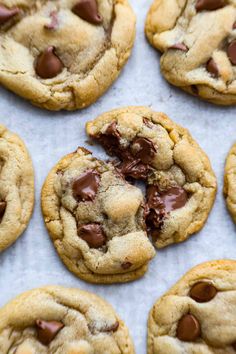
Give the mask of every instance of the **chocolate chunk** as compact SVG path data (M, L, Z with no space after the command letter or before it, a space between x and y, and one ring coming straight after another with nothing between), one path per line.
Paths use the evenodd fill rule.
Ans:
M52 321L36 320L36 324L38 336L38 340L44 345L49 345L51 341L55 338L58 333L64 326L65 325L61 322L57 321Z
M157 185L150 185L147 190L147 215L146 220L148 228L154 240L158 239L158 231L162 228L164 220L168 213L172 211L180 208L184 206L188 200L188 196L186 192L183 188L178 186L174 187L171 187L165 191L160 191Z
M57 11L53 11L50 13L50 17L51 21L50 23L45 25L44 28L50 30L55 30L57 28L58 24L58 22Z
M95 24L97 25L102 23L102 18L98 12L97 0L81 0L79 1L78 1L72 9L73 14L74 13L84 20L90 23Z
M52 78L58 75L62 71L64 66L62 62L55 53L55 49L53 46L49 46L43 53L41 53L37 59L36 64L36 71L37 75L44 79Z
M121 265L121 267L125 270L129 269L132 265L132 263L127 261L128 262L123 262Z
M152 141L146 138L139 137L141 138L137 138L133 141L131 149L132 149L132 152L136 159L140 159L142 163L146 164L150 164L152 162L156 152L156 149Z
M233 27L233 29L236 29L236 22L234 22Z
M196 8L197 12L205 10L209 10L210 11L218 9L224 7L226 5L226 1L224 0L197 0L195 8Z
M187 314L182 317L179 322L177 328L177 332L176 334L178 339L182 341L192 342L197 340L200 336L201 332L200 325L197 319L193 315L189 314Z
M4 24L12 18L20 13L20 9L16 8L12 8L8 9L8 8L2 5L0 5L0 25L2 25Z
M236 40L235 40L231 42L228 47L227 52L228 56L230 60L233 65L236 65Z
M6 206L6 202L2 201L0 203L0 218L2 218L5 212Z
M73 191L73 195L75 199L79 202L84 201L93 201L96 196L100 182L100 175L97 171L93 170L88 170L75 180L72 187Z
M188 51L188 47L183 43L177 43L173 45L169 48L172 49L176 49L186 52Z
M236 342L232 344L233 349L236 351Z
M209 73L211 73L213 77L217 78L219 75L219 71L216 63L212 57L211 59L209 59L206 65L206 68Z
M108 126L105 132L106 133L101 134L97 137L96 138L101 144L107 152L107 153L111 155L116 154L119 156L120 156L119 152L120 144L120 135L117 129L117 125L115 121Z
M147 194L149 207L154 209L157 208L164 207L164 208L167 213L172 211L183 207L186 203L188 199L187 193L186 192L183 188L178 186L174 187L171 187L165 191L159 191L158 186L152 185L148 188Z
M140 160L133 159L129 159L129 160L123 162L118 165L117 168L120 173L126 177L130 177L135 179L139 179L146 180L148 176L149 166L140 162Z
M217 290L211 283L205 282L199 282L195 284L194 284L190 291L190 297L196 301L197 302L201 303L208 302L213 299L216 295L217 294Z
M95 223L90 223L92 224L83 225L78 228L78 235L85 241L86 241L91 248L98 248L102 246L106 243L106 237L101 226L100 225Z

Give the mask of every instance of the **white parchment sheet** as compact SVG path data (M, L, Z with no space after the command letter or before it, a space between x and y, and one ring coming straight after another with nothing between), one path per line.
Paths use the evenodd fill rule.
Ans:
M146 354L146 324L148 313L155 300L165 292L191 267L204 261L223 258L236 258L236 229L226 209L222 194L224 161L229 149L236 139L236 108L218 107L201 101L169 85L161 76L159 69L159 55L147 42L144 35L145 16L153 0L130 0L137 15L137 36L132 56L121 75L108 92L95 104L83 111L55 113L39 109L3 88L0 89L0 121L23 138L32 156L36 178L36 203L33 216L26 232L14 245L0 255L0 307L18 294L26 290L48 284L57 284L85 289L100 295L110 302L126 323L134 340L137 354ZM105 157L103 150L86 145L85 123L103 112L126 105L147 105L157 111L163 111L172 119L190 130L193 136L209 156L218 180L218 192L216 202L207 223L202 231L185 242L176 246L171 246L159 252L150 265L149 271L142 279L128 284L107 286L91 285L76 278L64 267L56 253L44 226L40 208L40 193L43 182L50 169L62 156L73 151L79 146L84 146L95 152L96 157Z

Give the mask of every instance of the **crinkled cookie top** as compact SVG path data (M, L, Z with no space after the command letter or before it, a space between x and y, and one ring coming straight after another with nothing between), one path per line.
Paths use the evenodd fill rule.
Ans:
M103 145L108 153L117 157L116 168L127 180L143 180L146 186L146 197L145 216L147 227L157 247L164 247L170 244L183 241L195 232L199 231L205 223L214 201L216 190L216 179L207 156L193 139L187 130L177 125L162 113L157 113L145 107L128 107L103 114L93 121L87 124L87 133Z
M53 110L66 109L70 110L84 107L89 105L102 95L115 79L128 58L133 44L135 32L135 17L131 8L126 0L57 0L53 1L39 0L3 0L0 5L0 83L39 106Z
M17 135L11 132L4 126L0 124L0 252L11 245L22 233L27 226L31 216L34 204L34 173L31 159L24 143Z
M147 236L144 219L145 213L144 199L140 189L126 182L113 165L98 160L87 150L80 148L75 152L66 156L51 170L45 182L42 192L42 208L46 225L58 252L66 266L78 276L88 281L99 283L123 282L138 278L146 271L148 263L155 253L154 249Z
M231 354L235 353L236 347L236 335L235 331L236 321L236 261L222 260L205 263L198 266L189 271L173 288L158 300L150 312L148 326L148 354Z
M235 0L155 0L148 14L146 24L146 33L148 38L152 45L164 53L161 59L161 70L166 79L175 85L180 87L189 92L218 104L236 104L236 5Z
M230 150L227 157L226 162L225 168L224 183L224 194L226 199L226 203L229 211L230 212L235 223L236 223L236 144L234 144Z
M51 353L58 354L102 354L106 353L113 354L134 354L134 347L127 328L117 315L109 304L99 297L93 294L75 289L69 289L57 286L51 286L27 292L19 296L0 310L0 350L1 354L47 354Z

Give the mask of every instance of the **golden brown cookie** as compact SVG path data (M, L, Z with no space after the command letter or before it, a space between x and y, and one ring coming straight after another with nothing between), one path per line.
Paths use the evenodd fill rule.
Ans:
M34 204L34 173L31 159L24 143L19 136L11 132L4 126L0 124L0 252L7 248L23 233L29 222L32 212Z
M146 206L145 210L148 232L152 235L155 245L159 248L186 240L189 236L201 229L206 221L213 204L216 192L216 178L206 155L186 129L179 126L162 113L157 113L146 107L127 107L103 114L87 124L87 134L102 144L108 153L119 158L115 164L118 171L129 180L142 180L146 185Z
M0 311L0 354L47 354L51 353L64 354L135 354L134 347L127 328L123 322L116 314L112 307L100 297L88 292L76 289L72 289L56 286L50 286L37 289L22 294L2 308Z
M156 254L153 247L147 236L145 225L145 202L141 190L125 181L112 164L103 162L93 157L91 153L83 148L80 148L75 152L62 158L51 171L46 179L42 191L42 209L46 226L49 232L55 247L60 257L67 267L79 277L90 282L99 283L110 283L131 281L142 276L146 271L150 260Z
M225 170L224 181L224 194L225 196L228 209L235 223L236 223L236 144L234 144L230 150L226 160Z
M18 0L14 1L2 0L0 6L0 83L19 95L29 100L34 104L50 110L59 110L63 109L72 110L85 107L96 101L109 87L117 77L130 55L135 35L135 16L127 0L53 0Z
M148 329L148 354L231 354L235 353L236 347L236 335L235 331L236 321L236 261L230 260L220 260L201 264L192 269L185 275L165 294L156 302L149 314Z
M148 39L152 45L163 53L161 60L161 70L165 78L171 83L194 95L205 99L213 103L225 105L236 104L236 5L234 0L154 0L147 16L146 25L146 34Z

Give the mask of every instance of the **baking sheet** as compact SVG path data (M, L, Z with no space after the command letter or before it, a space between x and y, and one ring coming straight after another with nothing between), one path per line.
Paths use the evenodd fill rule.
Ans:
M222 194L224 161L230 147L236 139L236 108L219 107L203 102L169 85L161 76L159 69L159 55L147 42L144 35L144 27L145 17L152 0L130 0L137 15L137 36L133 54L121 75L109 91L96 103L86 110L69 113L65 112L54 113L36 108L29 103L2 88L0 90L0 121L23 138L32 156L36 177L36 203L33 216L26 232L13 246L0 255L0 307L18 294L32 288L52 284L76 287L94 292L109 301L126 323L134 340L137 354L146 354L146 324L148 313L153 303L191 267L204 261L223 258L235 258L236 240L236 229L226 209ZM84 282L74 276L64 267L56 253L44 226L40 206L40 191L44 180L51 167L63 156L80 146L84 146L95 152L98 157L106 156L102 150L86 144L85 122L106 111L128 105L147 105L157 111L163 111L178 123L189 129L193 136L209 156L218 180L218 192L216 202L206 225L202 231L184 243L161 250L151 263L148 273L140 280L128 284L107 286L92 285Z

